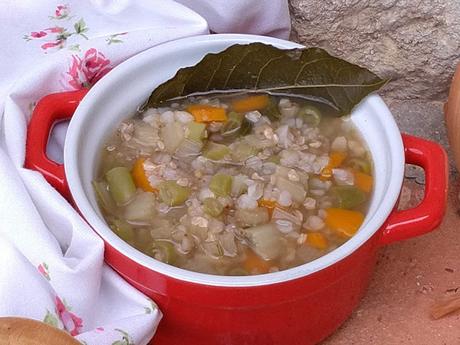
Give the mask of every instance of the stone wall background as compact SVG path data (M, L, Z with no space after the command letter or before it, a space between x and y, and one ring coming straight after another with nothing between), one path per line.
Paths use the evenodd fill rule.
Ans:
M317 46L327 49L331 54L368 68L382 77L391 79L390 83L380 92L395 116L402 131L432 139L442 143L447 147L447 139L443 119L442 107L447 98L449 85L455 68L460 59L460 0L290 0L292 24L292 34L291 39L307 46Z

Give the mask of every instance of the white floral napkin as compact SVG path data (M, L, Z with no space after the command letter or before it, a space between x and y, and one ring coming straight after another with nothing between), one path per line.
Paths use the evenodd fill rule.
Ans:
M38 173L24 168L26 127L35 104L42 97L50 93L77 89L94 84L120 62L139 52L163 42L183 37L214 32L242 32L272 35L282 38L288 38L290 25L287 0L256 1L240 0L140 0L48 1L0 1L0 252L0 316L23 316L43 321L65 330L84 344L93 345L148 344L161 318L161 314L154 302L130 286L103 262L103 243L78 214ZM49 156L61 161L66 125L57 125L48 147Z

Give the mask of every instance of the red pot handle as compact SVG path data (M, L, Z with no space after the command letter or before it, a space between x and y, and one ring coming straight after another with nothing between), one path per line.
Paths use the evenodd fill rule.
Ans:
M406 210L393 212L390 216L383 231L381 242L383 244L387 244L421 235L429 232L435 229L442 221L446 208L448 180L448 166L447 155L442 146L434 142L412 136L403 133L402 137L404 145L406 163L420 166L425 172L425 194L421 203L414 208Z
M34 170L39 171L51 185L59 191L67 200L71 200L70 192L66 180L63 164L59 164L49 159L46 153L46 149L48 141L53 125L57 122L69 119L72 117L79 103L89 90L87 89L80 89L82 90L50 94L40 99L33 111L31 119L28 126L27 133L25 167Z

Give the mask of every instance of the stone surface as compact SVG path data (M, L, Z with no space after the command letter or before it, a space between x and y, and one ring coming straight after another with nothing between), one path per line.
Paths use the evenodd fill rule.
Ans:
M445 101L447 92L454 68L460 57L460 0L383 0L379 1L359 0L290 0L293 29L292 39L308 46L318 46L327 49L330 53L366 67L383 77L391 78L392 82L386 86L383 94L392 99L411 99Z
M397 123L401 131L410 134L438 142L445 147L449 155L450 169L451 174L454 178L455 169L452 155L448 144L446 128L444 123L443 102L426 102L422 100L414 100L406 101L396 100L384 95L385 101L394 116ZM419 175L422 173L419 170Z

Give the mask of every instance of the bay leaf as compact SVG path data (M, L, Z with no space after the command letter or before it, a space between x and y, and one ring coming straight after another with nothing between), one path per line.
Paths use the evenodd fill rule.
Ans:
M186 96L192 94L211 92L229 91L240 92L244 90L251 92L266 92L274 94L286 94L313 99L330 105L336 110L338 115L347 115L365 97L385 85L387 80L382 79L367 69L333 56L321 48L301 48L285 50L261 43L252 43L245 45L235 44L221 52L208 54L199 62L193 66L180 69L174 77L157 87L152 93L147 103L147 107L155 107L169 100Z

